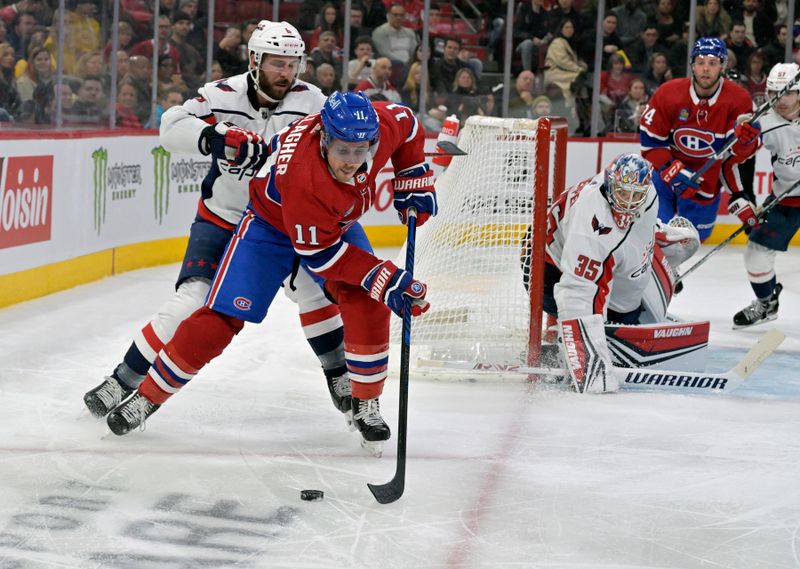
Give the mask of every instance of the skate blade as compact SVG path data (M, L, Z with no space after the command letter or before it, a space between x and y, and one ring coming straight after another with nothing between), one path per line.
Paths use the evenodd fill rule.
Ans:
M362 448L363 448L373 456L377 458L381 458L382 456L384 441L369 441L362 439L361 444Z
M751 324L739 325L733 324L731 329L735 330L747 328L767 323L773 321L777 319L777 314L774 314Z

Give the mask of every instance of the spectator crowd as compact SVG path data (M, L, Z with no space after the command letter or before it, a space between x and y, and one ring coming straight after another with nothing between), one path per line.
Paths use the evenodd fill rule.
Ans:
M506 22L507 1L431 1L428 73L423 75L422 0L353 0L348 15L343 0L281 0L280 16L302 31L309 57L299 78L317 85L326 94L345 88L364 92L373 99L405 103L420 113L427 130L438 131L447 116L454 115L462 122L472 115L502 115L503 88L509 89L508 116L534 118L545 115L566 116L572 135L588 135L594 73L600 73L600 133L635 132L647 100L663 82L686 75L689 3L681 0L608 0L606 14L597 14L596 0L514 0L514 21ZM246 71L248 67L247 43L260 18L271 19L272 4L254 1L231 4L215 3L211 73L206 71L208 32L207 3L196 0L159 0L157 21L154 0L121 0L116 52L112 53L111 0L65 0L63 38L59 38L58 0L0 0L0 128L51 127L58 107L67 128L107 128L112 107L118 127L157 128L164 110L194 96L202 84ZM794 43L795 24L787 25L788 0L700 0L696 15L696 36L721 36L729 49L728 78L740 82L758 102L765 96L766 75L773 64L784 61L787 41ZM597 22L602 34L601 69L594 69ZM508 55L513 77L510 85L502 85L502 71ZM505 30L510 26L513 31L512 53L505 54ZM346 17L350 22L349 45L344 49ZM59 66L64 80L55 88Z

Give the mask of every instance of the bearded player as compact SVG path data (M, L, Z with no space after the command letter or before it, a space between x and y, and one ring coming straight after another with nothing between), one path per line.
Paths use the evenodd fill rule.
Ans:
M165 346L135 396L112 411L107 421L115 434L122 435L141 424L226 347L247 321L261 323L282 281L291 271L296 255L303 266L325 281L326 290L338 303L345 326L345 351L352 388L353 419L367 447L377 454L391 432L380 414L379 399L387 373L390 310L401 316L406 297L412 301L414 316L427 310L426 286L390 262L381 260L362 247L349 245L343 238L347 229L369 210L377 198L375 178L390 158L397 176L393 183L394 205L406 223L413 207L419 226L437 212L432 176L424 157L424 131L409 107L381 102L371 103L363 93L335 93L328 98L320 113L301 119L269 141L269 159L251 184L251 201L226 251L205 305L181 324L170 342Z
M210 155L215 144L222 149L214 158L209 172L202 184L202 193L173 296L161 306L156 315L135 337L123 359L103 382L84 395L84 402L94 416L103 417L135 390L143 380L160 350L172 337L179 324L203 304L219 261L249 199L248 183L254 177L265 157L261 155L264 137L269 138L294 121L316 112L322 107L325 97L317 87L296 79L298 70L304 68L305 45L298 31L287 23L262 20L248 42L250 68L248 72L207 84L199 90L199 96L167 111L162 118L161 142L169 151ZM325 296L306 271L299 271L291 283L287 282L287 295L299 304L301 319L306 337L321 361L334 404L345 414L350 410L350 387L344 360L342 323L338 310ZM366 239L360 226L356 225L348 237ZM226 158L240 157L239 164Z
M651 162L656 172L653 181L659 196L658 218L665 222L678 215L688 218L696 227L702 241L709 236L715 223L723 185L730 194L728 210L739 217L742 223L752 227L756 222L754 206L745 194L739 176L738 165L757 151L760 129L758 123L751 124L747 122L753 109L752 99L746 89L723 77L727 59L727 48L720 38L705 37L697 40L691 52L692 77L670 80L658 88L640 118L640 139L643 156ZM694 175L725 143L730 136L737 137L729 155L709 168L698 182L692 180Z
M778 283L775 271L775 256L778 251L786 251L791 240L800 227L800 129L797 121L800 116L800 84L796 84L764 115L761 140L770 153L774 176L771 195L767 197L766 205L780 196L780 203L770 210L760 225L756 225L749 235L749 241L745 250L744 261L750 283L757 299L733 316L733 328L742 328L771 321L777 318L782 285ZM795 63L779 63L772 68L767 79L767 95L773 97L792 79L800 72L800 67Z

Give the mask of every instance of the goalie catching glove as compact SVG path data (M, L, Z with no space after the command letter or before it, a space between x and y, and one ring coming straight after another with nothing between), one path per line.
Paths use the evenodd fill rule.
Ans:
M408 225L408 210L412 208L416 210L417 214L416 226L421 226L431 217L436 215L438 209L434 185L434 176L430 170L419 176L399 176L393 179L393 204L398 213L400 220L404 225Z
M619 381L614 372L606 339L604 325L600 315L592 315L579 318L559 320L558 327L560 348L574 387L578 393L591 393L614 392L619 391Z
M411 301L412 316L418 316L427 311L430 306L429 302L424 300L427 292L427 285L415 279L406 271L400 269L390 261L384 261L369 272L361 285L369 292L371 298L384 303L396 314L401 317L403 316L404 303L405 297L409 297Z
M201 153L205 155L209 154L218 159L224 159L231 165L238 165L245 169L255 168L260 170L268 156L268 147L261 135L238 127L228 122L221 122L205 128L200 135L199 145Z

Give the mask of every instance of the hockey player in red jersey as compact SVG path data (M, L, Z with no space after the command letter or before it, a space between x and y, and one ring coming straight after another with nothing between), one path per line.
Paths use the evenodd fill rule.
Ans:
M304 68L305 45L299 32L288 23L262 20L249 39L250 69L244 73L206 84L195 97L163 114L160 141L169 151L210 155L212 143L219 147L203 184L196 218L191 227L188 245L177 281L175 294L160 307L156 315L135 337L123 359L103 382L85 394L84 401L93 416L103 417L132 393L143 380L161 348L170 340L179 323L203 305L218 263L249 199L249 180L257 174L263 138L269 139L293 121L319 111L326 99L318 88L297 79L298 70ZM350 409L350 388L344 360L342 323L337 310L306 271L300 271L285 289L288 296L298 304L304 332L312 348L320 360L334 404L344 413ZM227 160L237 152L246 159L237 164ZM350 232L363 236L363 229L356 224Z
M121 435L138 426L164 402L189 382L208 362L221 353L247 321L261 323L282 281L292 273L295 258L299 256L300 264L325 281L326 291L337 301L345 327L345 355L352 386L353 420L367 446L376 451L391 434L380 414L378 399L388 370L389 310L401 315L405 296L411 297L415 316L427 310L426 287L389 261L380 260L364 248L346 243L342 234L370 208L377 196L375 177L391 158L397 176L393 183L394 205L405 223L410 209L416 210L418 226L437 212L433 178L423 154L424 132L409 108L398 104L372 103L361 93L335 93L329 97L321 112L301 119L277 135L268 143L269 159L251 184L251 201L220 263L205 306L183 322L161 353L134 397L117 407L107 418L112 432Z
M702 241L709 236L714 226L723 186L730 192L729 210L751 227L755 220L753 205L745 196L738 172L738 165L757 151L760 127L745 122L753 108L752 98L745 89L723 77L727 56L726 44L717 38L707 37L698 39L692 50L692 77L671 80L659 87L650 100L640 119L640 138L643 156L651 162L657 172L653 179L659 196L659 219L667 223L676 214L686 217L696 225ZM723 145L731 135L737 138L730 155L705 172L699 182L692 182L691 178Z

